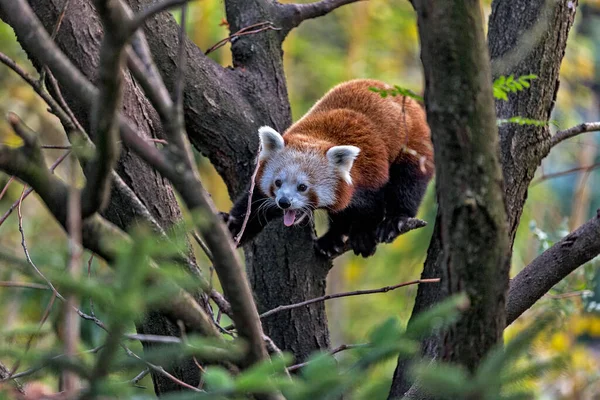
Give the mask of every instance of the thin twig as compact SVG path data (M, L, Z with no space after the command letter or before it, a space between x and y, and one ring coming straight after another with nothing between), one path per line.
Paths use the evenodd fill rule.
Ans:
M0 383L5 382L3 381L13 380L34 374L36 372L46 367L48 363L47 361L46 363L36 367L31 368L25 371L15 374L8 378L0 380ZM78 354L91 354L89 353L95 354L103 348L103 345L102 345L95 348L84 351L79 352ZM60 354L49 359L49 361L55 360L60 358L65 357L65 354Z
M329 352L330 355L334 355L345 350L357 348L364 347L368 346L368 344L342 344ZM311 362L312 361L309 361L301 363L288 367L287 370L288 372L292 372L304 367L305 366Z
M12 70L23 79L26 83L30 85L34 90L47 104L54 115L56 115L64 126L75 128L72 119L67 110L49 94L43 89L42 85L21 68L17 63L4 54L0 52L0 62L4 64Z
M0 281L0 287L4 287L25 288L43 290L50 290L50 289L47 285L32 283L24 282L4 281Z
M178 39L179 40L178 47L178 65L175 82L175 90L173 98L173 102L175 107L173 119L183 117L183 95L186 64L187 60L185 56L185 39L186 37L185 33L187 18L187 4L185 1L181 7L181 18Z
M214 262L213 259L212 254L209 248L208 247L200 237L196 231L193 231L192 234L193 237L197 243L201 248L204 252L209 260L209 261Z
M563 141L578 135L582 133L589 132L600 131L600 122L590 122L588 123L583 123L565 130L557 132L551 139L551 147L552 147Z
M590 294L594 293L590 290L578 290L580 291L568 292L569 293L556 294L556 295L548 293L547 293L543 296L552 299L561 299L575 297L580 297L584 295L585 294Z
M53 305L56 299L56 295L53 293L48 304L45 309L41 319L40 319L36 333L30 336L25 347L25 352L28 352L34 340L40 333L51 312ZM18 359L12 369L9 375L9 378L15 374L19 367L21 363L21 359Z
M205 51L205 56L212 52L225 45L226 43L231 42L240 37L254 34L269 30L273 30L278 31L282 28L275 27L272 22L266 21L247 26L232 34L226 38L222 39ZM254 28L259 28L257 29L251 30Z
M42 145L41 148L44 149L52 149L65 150L69 150L73 147L69 145Z
M247 225L249 218L251 214L251 210L253 194L255 187L256 178L260 165L259 161L260 149L260 145L259 147L258 153L255 159L255 168L252 175L249 189L247 207L243 222L240 231L235 239L236 246L239 246L242 237Z
M92 253L90 256L90 258L88 260L87 266L88 280L92 279L91 278L91 271L92 263L94 258L94 254ZM95 312L94 305L92 297L91 296L89 300L90 304L90 310L91 316L95 317Z
M138 386L138 382L144 378L150 372L150 368L146 368L137 375L132 379L129 382L133 385L137 387L139 387L141 386Z
M70 160L70 184L69 189L67 217L69 251L70 255L67 270L73 280L77 280L81 273L81 258L82 254L81 241L82 234L81 227L81 195L79 190L76 186L77 173L76 166L77 160L73 153ZM69 359L75 356L79 343L80 319L76 313L71 309L77 309L78 297L74 294L69 294L64 306L65 308L63 329L64 349L65 354ZM71 371L64 371L63 376L64 391L71 392L77 390L80 385L79 376Z
M577 167L567 170L554 173L551 173L543 175L539 178L533 181L529 186L534 186L544 181L551 179L560 177L574 173L581 172L589 172L599 167L600 167L600 163L595 163L590 165L581 167Z
M15 201L11 206L0 219L0 227L16 208L20 205L21 199ZM61 162L65 160L70 153L70 150L57 159L50 167L50 171L53 172ZM22 197L23 201L33 190L32 188L27 188Z
M8 188L12 182L13 182L15 177L13 176L11 176L0 193L0 200L3 198L8 189Z
M18 228L20 232L21 236L21 244L27 261L40 277L45 281L48 286L59 299L65 301L64 297L62 296L52 284L45 276L37 267L32 260L27 246L23 226L23 220L21 210L21 205L24 198L25 187L22 193L18 202L17 210L18 218Z
M180 380L168 372L161 366L156 365L149 362L140 357L129 350L128 355L137 359L142 362L153 371L157 372L163 375L173 381L184 387L197 392L204 392L199 389Z
M327 295L294 304L282 306L279 306L260 315L261 319L265 318L279 312L297 308L316 303L332 299L346 297L388 292L406 286L425 283L436 283L440 281L440 278L433 278L429 279L420 279L398 284L396 285L383 287L378 289L360 290L335 294Z

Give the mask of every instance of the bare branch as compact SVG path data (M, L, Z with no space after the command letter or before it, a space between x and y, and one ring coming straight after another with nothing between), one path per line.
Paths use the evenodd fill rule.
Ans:
M342 344L329 352L329 354L334 355L340 352L350 349L359 348L368 346L368 344ZM309 360L308 362L304 362L299 364L293 365L287 368L287 372L292 372L304 367L311 362Z
M18 206L21 200L16 200L0 219L0 227L11 214ZM60 157L52 164L50 168L50 172L53 173L57 166L63 161L67 158L70 153L70 150ZM24 199L31 193L33 192L33 188L28 188L24 193L22 197Z
M93 104L92 113L92 136L96 142L97 150L88 170L86 185L82 192L82 219L94 213L101 210L107 205L110 193L111 173L118 160L119 152L119 136L117 116L120 110L123 93L123 68L125 61L125 47L129 38L129 33L123 23L128 17L127 9L114 6L118 1L96 0L96 5L102 20L104 28L104 35L100 49L99 76L98 83L99 93Z
M23 80L31 86L34 90L49 106L53 114L57 116L66 130L70 141L74 132L79 132L78 137L82 137L94 150L95 146L91 141L71 111L62 97L59 87L52 73L47 74L48 80L52 86L54 92L58 98L58 102L47 93L38 81L34 79L21 68L12 60L0 52L0 61L6 65L19 75ZM158 223L145 206L135 194L127 185L116 172L111 171L112 179L118 192L129 200L136 213L152 226L154 230L164 236L164 232ZM4 221L12 212L16 208L16 201L0 220L0 226ZM68 155L64 155L50 168L52 172L56 167ZM67 148L67 146L54 146L46 145L41 148L53 148L51 149ZM32 192L29 189L25 194L25 198Z
M130 29L134 31L140 28L145 22L148 19L159 13L175 7L185 5L192 0L165 0L165 1L154 3L138 13L133 19L130 24Z
M70 161L70 178L69 193L67 203L68 210L67 219L67 227L69 250L70 255L67 270L73 279L77 279L81 273L81 258L82 254L81 243L81 224L82 220L81 205L81 194L76 185L77 176L76 169L76 158L74 154L71 154ZM63 330L61 330L65 355L72 358L76 354L80 341L80 320L77 313L72 310L77 309L78 297L74 294L69 294L66 300L64 316ZM70 392L77 391L80 387L80 381L78 375L70 371L65 371L63 375L63 383L65 391Z
M600 131L600 122L589 122L587 123L583 123L565 130L560 131L555 134L551 139L551 147L555 146L563 141L576 136L582 133Z
M5 287L26 288L33 289L46 290L50 290L50 289L47 285L25 282L24 282L2 281L0 281L0 287Z
M531 186L534 186L544 181L555 178L579 172L583 172L588 173L596 168L600 167L600 163L595 163L590 165L581 167L577 167L569 169L564 171L560 171L555 173L545 174L540 177L534 181L532 181Z
M438 278L426 279L415 280L395 285L383 287L378 289L360 290L335 294L327 295L321 297L290 305L280 306L261 314L259 318L263 319L279 312L301 307L315 303L337 298L363 295L379 293L384 293L403 287L416 284L427 283L436 283L440 281L439 277Z
M597 256L600 252L600 208L596 216L576 230L568 235L541 254L511 280L507 300L507 325L512 323L555 285L580 266Z
M243 28L225 38L220 40L208 49L206 50L204 54L207 55L223 46L227 43L232 41L240 37L254 34L269 30L273 30L278 31L282 29L274 26L272 22L267 21L265 22L257 23Z
M286 4L280 5L280 16L282 20L282 24L285 28L287 32L306 20L323 16L342 6L364 0L321 0L312 3L302 4Z

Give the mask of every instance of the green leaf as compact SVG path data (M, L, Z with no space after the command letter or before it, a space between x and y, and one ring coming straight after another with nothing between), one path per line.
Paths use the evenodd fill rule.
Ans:
M212 391L232 391L235 387L234 381L228 371L221 367L217 366L208 366L205 370L203 377L208 389Z
M445 398L463 398L471 392L473 386L470 382L470 377L467 371L461 365L454 365L431 362L420 362L413 365L409 371L413 379L418 380L422 389L428 393L435 396L442 396Z

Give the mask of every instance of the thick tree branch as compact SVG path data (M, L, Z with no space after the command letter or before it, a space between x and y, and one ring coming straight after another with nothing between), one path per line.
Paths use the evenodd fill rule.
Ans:
M595 217L562 239L535 259L511 280L507 303L507 325L512 323L555 285L576 269L600 254L600 208Z
M280 6L280 17L286 33L306 20L320 17L329 13L342 6L360 1L367 1L365 0L321 0L310 3L300 4L285 4Z
M100 62L98 70L98 94L92 108L92 136L96 142L96 152L88 168L86 184L82 192L82 219L97 211L101 211L108 203L109 199L111 182L111 174L117 163L119 155L119 136L117 115L121 107L123 92L123 69L125 58L125 47L129 38L127 26L117 22L127 17L118 14L127 12L116 5L117 0L96 0L96 7L102 19L104 30L104 35L100 50Z
M583 133L590 132L600 131L600 122L589 122L587 123L583 123L565 130L557 132L551 139L551 147L555 146L563 141L576 136Z

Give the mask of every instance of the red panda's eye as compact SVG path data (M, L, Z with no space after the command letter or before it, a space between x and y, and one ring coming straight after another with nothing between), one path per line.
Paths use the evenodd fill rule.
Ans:
M275 180L275 186L277 187L281 187L282 183L283 182L279 179Z
M297 189L298 191L303 192L307 190L307 186L304 184L299 184L297 187Z

